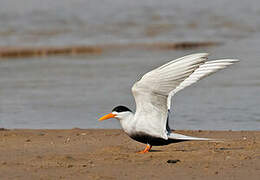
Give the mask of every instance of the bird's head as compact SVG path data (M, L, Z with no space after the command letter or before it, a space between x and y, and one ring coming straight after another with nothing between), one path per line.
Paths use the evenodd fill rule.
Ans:
M122 120L128 118L131 114L132 116L132 111L128 108L124 106L118 106L114 108L113 108L112 112L100 118L99 121L106 120L106 119L115 118L119 120Z

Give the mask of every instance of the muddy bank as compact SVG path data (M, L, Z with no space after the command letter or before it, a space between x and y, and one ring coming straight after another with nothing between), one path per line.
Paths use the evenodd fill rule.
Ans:
M88 54L97 54L101 53L106 50L123 49L129 48L148 49L174 50L183 49L188 49L211 46L215 46L220 44L221 43L213 42L184 42L174 43L161 42L157 43L143 43L121 44L112 44L104 45L82 46L75 46L53 47L0 47L0 58L9 58L28 57L39 56L62 55L67 55Z
M4 130L0 131L0 179L169 179L170 176L177 179L245 179L249 177L253 180L259 179L260 173L260 131L177 131L184 134L202 137L208 137L213 138L226 139L222 142L183 142L160 147L153 147L152 152L145 154L135 153L144 148L144 145L133 141L120 130L94 130L73 129L69 130Z

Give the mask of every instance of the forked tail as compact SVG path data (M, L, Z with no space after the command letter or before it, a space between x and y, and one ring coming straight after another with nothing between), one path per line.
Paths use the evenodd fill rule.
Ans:
M171 132L171 133L168 134L168 138L171 139L178 140L191 141L195 140L193 141L219 141L219 140L208 138L203 138L188 136L176 133Z

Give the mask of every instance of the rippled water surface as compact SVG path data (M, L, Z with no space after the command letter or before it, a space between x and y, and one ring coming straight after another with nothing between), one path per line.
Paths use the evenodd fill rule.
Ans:
M224 45L208 48L172 51L168 50L135 50L129 49L108 51L97 55L43 57L8 59L0 59L0 127L11 128L120 128L118 122L114 120L98 122L97 118L105 113L110 112L113 107L119 104L124 104L134 110L135 104L131 92L131 85L146 72L168 61L190 53L201 52L211 52L210 58L237 58L242 61L226 70L211 76L177 94L173 100L173 107L171 115L171 126L176 129L207 129L260 130L260 24L260 4L257 0L248 2L240 0L208 2L202 0L196 1L164 1L164 3L155 0L135 1L117 0L101 1L67 0L61 1L19 0L0 0L0 46L38 46L45 45L49 46L64 45L125 43L140 42L216 41Z

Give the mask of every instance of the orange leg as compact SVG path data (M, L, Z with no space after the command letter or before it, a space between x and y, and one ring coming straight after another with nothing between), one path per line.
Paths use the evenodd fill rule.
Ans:
M145 154L144 153L150 152L149 151L151 150L152 146L148 144L147 144L145 149L137 153Z

